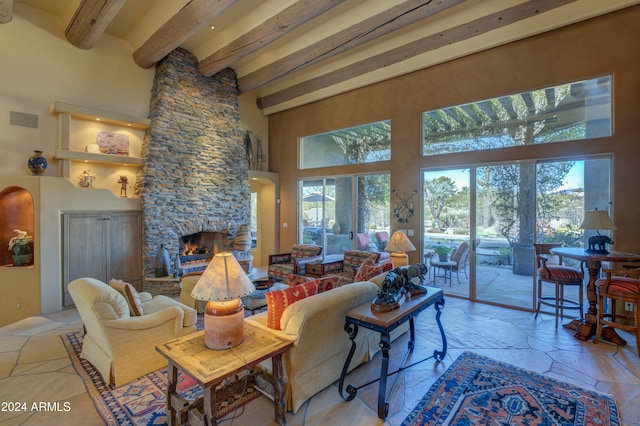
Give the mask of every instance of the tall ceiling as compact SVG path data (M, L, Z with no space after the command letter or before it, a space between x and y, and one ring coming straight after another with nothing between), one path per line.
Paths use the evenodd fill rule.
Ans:
M69 42L78 48L91 49L105 34L125 40L131 47L131 60L144 68L150 68L175 47L182 47L197 55L200 71L205 75L211 75L226 67L232 67L237 75L240 92L253 97L266 115L400 75L636 4L638 0L313 0L0 0L0 24L9 25L13 14L19 14L23 8L36 8L56 16L66 28L65 33Z

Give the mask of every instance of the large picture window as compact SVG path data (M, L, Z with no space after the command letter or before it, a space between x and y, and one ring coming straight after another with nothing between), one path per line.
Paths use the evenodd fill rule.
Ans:
M427 112L422 114L423 132L423 156L493 149L525 145L539 144L611 136L612 132L611 75L598 78L564 84Z
M384 161L391 160L391 124L390 119L340 130L300 138L300 168L304 169Z

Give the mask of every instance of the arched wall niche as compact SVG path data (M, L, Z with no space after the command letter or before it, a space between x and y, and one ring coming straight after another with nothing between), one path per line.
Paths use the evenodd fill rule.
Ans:
M11 256L8 250L8 244L10 239L16 235L14 230L19 229L33 236L35 228L34 203L31 193L22 187L12 186L4 189L0 194L0 266L12 264Z

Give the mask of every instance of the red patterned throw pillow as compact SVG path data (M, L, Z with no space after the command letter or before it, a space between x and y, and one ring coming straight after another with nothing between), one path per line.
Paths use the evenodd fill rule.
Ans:
M125 297L129 306L131 315L134 316L143 316L143 311L142 304L137 291L132 285L121 280L111 279L109 285L116 290Z
M322 292L330 290L340 286L340 276L328 276L326 277L319 278L315 280L318 284L318 293L322 293Z
M306 283L307 282L314 280L314 278L312 278L300 275L292 274L288 274L287 279L288 277L288 282L290 286L293 286Z
M381 274L383 271L381 266L375 265L371 262L364 262L359 268L354 278L354 282L367 281L379 274Z
M303 284L292 286L284 290L268 291L265 294L267 305L267 326L276 330L281 330L280 321L284 311L288 306L307 297L314 295L318 292L318 284L315 280Z

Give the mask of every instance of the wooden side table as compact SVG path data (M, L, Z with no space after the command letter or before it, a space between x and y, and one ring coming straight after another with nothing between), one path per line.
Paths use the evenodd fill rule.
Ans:
M335 258L331 259L327 259L320 261L310 262L305 265L305 275L307 276L319 278L329 274L338 272L342 271L343 260Z
M273 374L275 421L282 425L286 425L282 360L282 354L293 346L293 341L285 339L245 322L244 329L244 341L234 348L223 350L213 350L205 347L203 330L183 336L157 346L156 350L168 360L168 383L166 395L167 407L167 425L182 424L187 418L191 425L216 425L215 387L227 378L252 367L262 361L271 358L273 365ZM178 369L192 377L205 390L202 397L190 403L177 392Z
M387 418L389 405L386 397L387 377L398 373L389 392L392 395L401 372L406 369L432 358L438 361L443 360L446 354L447 344L445 333L440 321L441 309L444 305L443 290L432 287L427 287L427 293L405 299L398 309L386 312L373 311L369 302L347 311L345 329L349 335L352 345L342 370L339 382L339 394L346 401L350 401L355 398L358 389L379 381L378 404L378 417L383 420ZM381 370L379 379L367 383L359 387L348 385L346 389L347 396L343 395L343 387L348 368L356 348L355 338L359 327L363 327L380 333L380 345L382 352ZM434 304L436 311L436 320L442 339L442 350L434 350L433 356L421 360L405 366L409 353L415 348L415 334L414 319L421 312ZM390 341L390 333L406 321L410 322L410 339L401 367L392 373L388 373Z

